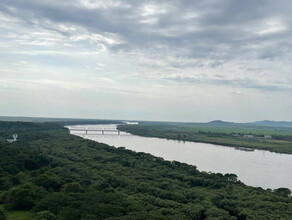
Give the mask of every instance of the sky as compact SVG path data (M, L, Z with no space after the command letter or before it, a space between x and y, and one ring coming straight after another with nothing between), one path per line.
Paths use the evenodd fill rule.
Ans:
M9 116L25 116L143 120L184 121L201 122L215 120L243 122L263 120L281 120L292 121L292 13L292 5L290 0L174 0L170 1L152 0L61 0L0 0L0 115Z

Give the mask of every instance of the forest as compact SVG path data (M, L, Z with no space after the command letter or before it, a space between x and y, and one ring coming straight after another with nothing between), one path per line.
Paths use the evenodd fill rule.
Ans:
M117 148L68 134L68 129L56 123L5 122L0 120L0 220L32 220L90 220L103 219L112 220L119 219L128 220L133 219L142 220L151 219L236 220L255 219L276 220L290 220L292 215L292 203L291 192L288 188L270 189L264 189L247 186L238 180L235 174L208 173L198 171L195 166L189 165L175 161L166 161L161 158L145 153L131 151L122 147ZM6 141L14 134L18 134L17 141L10 143Z

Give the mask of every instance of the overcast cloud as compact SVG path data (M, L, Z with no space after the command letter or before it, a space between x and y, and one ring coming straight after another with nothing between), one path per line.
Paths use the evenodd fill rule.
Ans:
M249 121L266 119L277 120L292 120L292 73L292 30L292 3L287 0L245 0L184 0L162 1L66 0L60 1L54 0L0 0L0 115L102 118L112 118L183 121L206 121L218 119L237 121Z

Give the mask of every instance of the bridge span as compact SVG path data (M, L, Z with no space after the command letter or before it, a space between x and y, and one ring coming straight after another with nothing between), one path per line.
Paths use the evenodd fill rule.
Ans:
M84 131L86 135L87 134L88 134L89 131L94 132L99 132L103 135L106 134L110 134L117 133L119 136L121 133L121 131L117 129L97 128L99 129L93 128L83 128L85 127L78 128L74 127L76 128L72 128L68 129L71 131L69 132L74 131Z

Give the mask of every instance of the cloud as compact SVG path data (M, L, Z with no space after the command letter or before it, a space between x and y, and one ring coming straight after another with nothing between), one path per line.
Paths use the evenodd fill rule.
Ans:
M179 1L141 0L66 0L62 1L52 0L0 0L0 64L2 68L0 72L1 79L11 84L11 78L28 79L30 83L16 84L28 88L34 82L52 86L56 77L65 84L55 83L62 88L67 88L74 84L90 85L95 83L102 87L102 83L113 90L123 91L128 87L132 88L131 92L146 93L160 86L192 86L205 85L205 88L227 86L238 91L254 89L264 94L268 91L290 94L292 82L291 70L292 66L292 26L291 3L287 0L248 0L244 1L234 0L183 0ZM139 89L142 83L144 90Z
M236 87L251 88L262 90L271 91L288 91L292 92L292 86L291 82L283 80L278 80L278 82L270 83L266 83L266 81L264 80L256 80L252 78L242 78L229 79L222 77L216 77L214 78L202 75L193 76L189 77L184 77L177 75L179 76L173 76L165 77L164 79L176 82L190 83L201 84L205 84L226 85L231 85Z
M5 18L13 18L20 25L24 24L30 29L41 29L41 32L27 33L15 41L18 45L29 46L41 46L45 47L56 46L60 43L85 47L89 44L95 45L97 50L104 52L118 53L143 56L147 59L153 61L158 60L165 63L164 67L171 66L178 69L182 72L185 68L200 65L216 68L224 63L228 63L238 60L253 61L272 58L277 56L288 61L291 57L290 49L291 31L291 16L289 10L290 6L289 1L250 1L245 2L237 1L174 1L170 3L166 3L159 1L100 1L88 0L62 1L37 1L33 0L25 1L16 0L16 1L3 0L0 4L0 10ZM275 74L283 75L275 69ZM168 70L163 68L160 72Z

